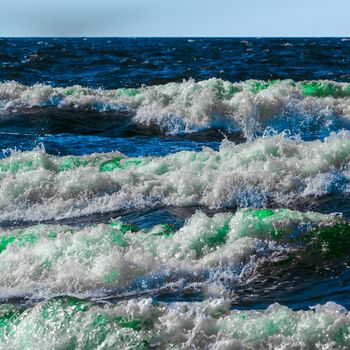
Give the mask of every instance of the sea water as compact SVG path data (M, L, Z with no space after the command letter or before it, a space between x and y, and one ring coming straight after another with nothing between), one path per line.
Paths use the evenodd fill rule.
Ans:
M317 39L177 38L0 39L0 302L0 349L7 349L243 349L350 349L349 281L350 243L350 94L349 41L345 38Z

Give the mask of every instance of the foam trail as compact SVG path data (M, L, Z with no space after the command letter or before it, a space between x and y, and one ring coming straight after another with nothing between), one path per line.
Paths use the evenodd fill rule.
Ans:
M350 237L350 225L340 217L309 212L305 213L285 209L267 210L242 209L235 213L219 213L211 218L201 212L195 213L177 232L170 225L158 225L150 229L139 230L133 226L114 221L109 224L100 224L80 229L59 225L40 225L27 228L0 232L0 296L4 298L23 296L46 297L52 295L65 293L89 296L100 293L104 294L115 288L125 288L138 291L164 287L167 283L180 281L184 278L191 276L192 283L196 281L204 284L217 281L224 275L237 283L243 283L247 276L248 268L253 267L252 271L256 271L259 264L259 256L277 264L283 257L283 251L288 257L292 254L311 261L323 261L341 257L349 251Z
M200 152L184 151L162 157L142 157L128 158L118 153L104 153L78 157L59 157L49 155L39 148L29 152L14 152L8 157L0 161L0 221L38 221L69 218L98 213L105 213L122 210L131 210L161 206L178 206L201 205L211 208L244 207L265 207L272 203L283 205L288 205L306 202L311 197L320 197L332 194L347 196L349 192L350 133L346 132L331 135L323 141L304 142L279 136L259 138L254 141L239 145L223 142L218 152L206 147Z
M346 83L338 83L330 81L309 81L295 82L291 80L261 81L251 80L239 83L232 83L215 78L198 82L193 80L163 85L149 86L133 89L122 88L114 90L93 89L76 86L62 88L38 84L28 87L15 82L0 83L0 113L4 115L13 114L34 113L47 109L55 109L71 111L78 110L92 110L102 114L107 113L129 115L135 124L148 128L156 127L162 131L172 134L191 132L214 128L224 128L230 130L242 130L248 138L269 126L274 118L281 117L284 128L294 127L296 132L304 128L318 129L322 130L339 121L348 122L350 114L350 85Z

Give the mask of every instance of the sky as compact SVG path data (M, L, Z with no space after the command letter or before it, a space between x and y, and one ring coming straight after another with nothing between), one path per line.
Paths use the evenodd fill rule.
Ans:
M237 36L241 37L252 36L350 36L349 16L350 12L350 0L59 0L1 0L0 19L0 36L132 36Z

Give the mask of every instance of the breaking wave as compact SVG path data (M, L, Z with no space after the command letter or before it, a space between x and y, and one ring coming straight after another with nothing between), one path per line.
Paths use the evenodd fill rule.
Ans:
M194 286L198 288L215 285L225 280L234 285L240 285L260 275L259 267L267 261L277 267L286 263L290 267L298 261L317 265L324 261L339 259L350 251L350 224L337 215L327 215L310 212L303 213L286 209L242 209L234 213L219 213L211 217L198 210L179 230L168 224L160 224L148 229L142 229L114 220L107 224L97 224L83 228L60 225L39 225L22 229L2 230L0 238L0 297L4 299L23 296L46 297L52 295L66 293L85 296L113 294L118 295L127 292L143 292L156 289L160 290L171 285L175 288Z
M79 86L59 87L38 84L31 86L25 86L13 81L0 84L0 115L37 113L44 110L65 110L71 112L82 110L92 110L102 114L112 114L131 121L136 125L146 128L157 128L161 131L172 134L186 133L214 128L221 128L226 130L242 131L248 138L270 126L299 132L310 129L323 130L328 128L332 130L341 128L348 124L350 115L350 84L322 80L297 82L291 80L259 81L251 80L239 83L233 83L216 78L198 82L191 80L180 83L170 83L165 85L147 86L139 88L121 88L114 90L92 89Z
M274 204L286 206L307 202L309 197L321 197L333 194L347 197L349 190L350 133L341 132L330 136L323 141L306 142L281 136L282 135L261 138L239 145L224 141L218 152L206 147L200 152L184 151L162 157L140 157L128 158L118 153L104 153L78 157L72 156L59 157L50 155L40 148L25 152L14 152L0 161L0 221L41 221L76 217L100 213L166 206L176 206L180 207L197 205L211 208L250 207L261 208Z
M263 311L246 311L230 310L229 303L226 299L208 300L202 303L176 303L172 305L153 305L151 299L134 299L114 305L97 304L68 297L62 297L49 300L24 311L12 305L0 305L0 346L4 349L18 349L24 347L28 349L41 349L43 343L45 348L60 349L82 348L87 349L148 349L152 348L163 349L175 348L228 349L246 349L251 350L272 348L287 349L344 349L348 347L349 341L350 316L346 309L332 302L316 306L313 310L303 311L295 311L275 303Z

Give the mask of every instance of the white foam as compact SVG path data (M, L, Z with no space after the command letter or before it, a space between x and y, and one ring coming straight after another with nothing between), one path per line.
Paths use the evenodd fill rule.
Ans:
M37 149L30 152L16 152L0 162L0 220L43 220L67 218L113 211L146 208L162 205L180 206L203 205L212 208L235 207L263 207L272 202L286 205L294 201L305 201L310 196L322 196L333 193L345 195L349 192L350 135L347 131L332 135L324 141L303 142L278 136L260 138L254 141L239 145L224 142L218 152L206 147L201 152L185 151L161 157L122 158L120 166L114 166L106 172L101 170L105 163L122 157L117 153L96 154L82 157L57 157L46 154L43 150Z
M250 350L269 349L347 349L349 341L350 314L342 307L332 302L316 306L315 310L295 311L278 304L273 304L265 310L257 311L248 311L230 310L226 299L212 299L199 303L178 303L171 305L152 305L152 299L131 300L113 305L96 305L86 302L65 298L48 301L15 316L4 330L4 335L0 340L0 346L4 349L19 349L24 343L26 349L53 349L70 348L115 349L155 348L166 349L170 348L193 349L246 349ZM9 314L15 313L15 308L5 305L2 309Z
M314 82L301 82L295 83L290 80L286 80L274 82L248 81L239 83L232 83L215 78L204 81L196 82L191 80L180 83L171 83L163 85L148 86L137 89L120 89L114 90L92 89L76 86L64 88L38 84L28 87L15 82L0 83L0 114L23 113L47 108L70 109L89 109L98 112L127 112L134 122L145 127L155 126L165 132L176 134L214 128L240 129L249 137L259 130L263 130L270 124L270 120L276 117L284 118L284 128L288 128L295 123L294 117L298 116L296 131L307 124L312 128L316 127L321 128L337 119L348 121L350 114L350 90L348 84L329 81L315 81L316 86L304 87L305 83L310 85Z
M94 225L81 229L57 225L40 225L27 228L1 232L0 273L0 296L4 298L27 294L41 297L55 294L70 293L81 295L91 295L99 290L130 286L137 280L143 279L143 288L161 288L168 282L178 282L187 275L192 275L195 281L206 283L210 281L207 292L210 296L218 292L215 282L224 278L239 282L241 272L246 277L248 271L242 272L245 264L257 262L252 258L258 253L264 251L267 256L278 250L288 251L293 248L287 246L283 248L269 244L270 241L288 240L291 233L295 240L299 230L302 235L306 235L305 226L309 231L319 226L336 224L340 219L333 215L323 215L311 212L305 213L284 209L255 211L243 209L234 214L230 213L216 214L211 218L199 211L195 214L177 231L171 234L167 233L167 227L159 225L150 230L130 232L128 226L124 229L119 223Z

